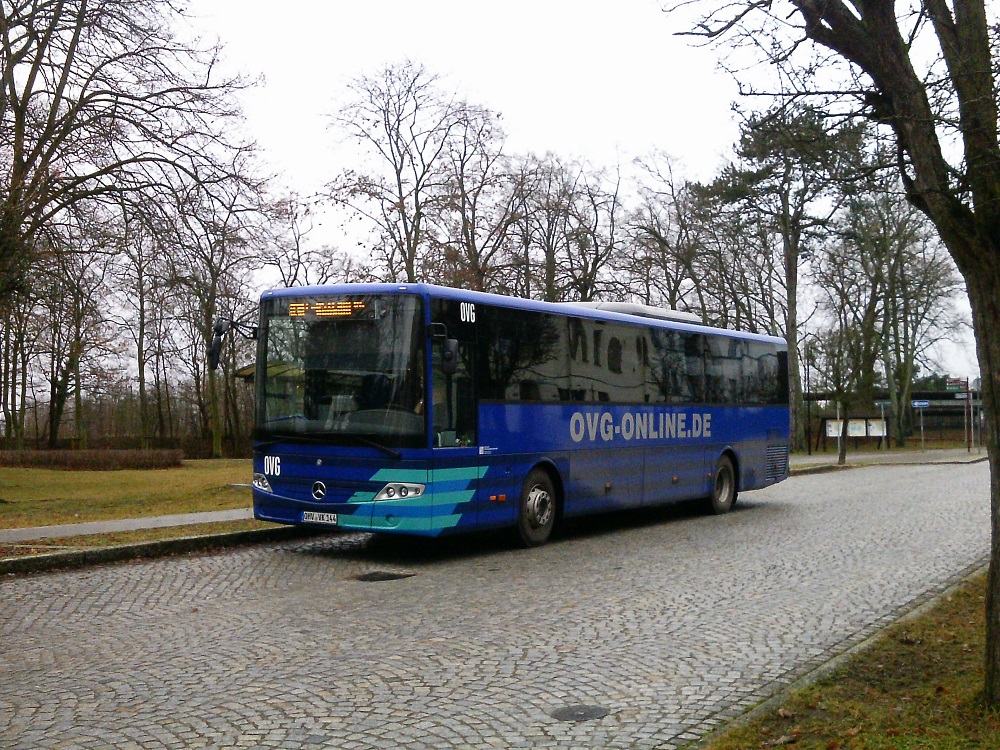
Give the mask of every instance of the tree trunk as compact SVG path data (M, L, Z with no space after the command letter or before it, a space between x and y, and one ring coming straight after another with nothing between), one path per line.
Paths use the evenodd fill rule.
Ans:
M793 449L801 451L805 446L805 426L803 418L804 406L802 382L798 352L797 288L798 284L798 253L790 250L786 239L784 256L787 296L786 336L788 344L788 363L790 394L791 415L790 433Z
M991 273L966 274L975 327L978 353L981 371L981 395L987 418L982 432L987 446L991 471L991 548L986 603L985 703L991 706L1000 706L1000 338L994 334L1000 327L1000 301L996 295L1000 285L1000 269L994 266Z
M19 406L16 411L15 422L15 443L14 448L20 450L25 449L25 428L27 412L28 378L29 360L24 346L22 336L20 350L20 371Z
M64 412L65 406L69 396L69 383L74 367L72 356L70 360L64 367L57 370L50 380L50 399L48 419L48 448L53 449L58 448L59 432Z
M146 314L145 289L140 276L137 305L137 362L139 409L140 441L140 448L145 451L151 449L150 438L150 422L145 368L148 360L146 353Z
M74 360L73 377L75 385L74 392L74 434L75 436L73 448L79 450L86 450L88 447L86 425L83 412L83 403L81 381L81 366L80 357L76 356Z
M5 311L5 324L3 328L3 356L0 360L0 409L3 415L5 428L4 443L7 447L12 435L14 420L14 407L16 403L16 378L17 366L12 339L13 310Z
M208 405L209 409L209 422L212 441L212 458L222 458L222 440L223 434L220 401L216 371L211 368L207 368Z

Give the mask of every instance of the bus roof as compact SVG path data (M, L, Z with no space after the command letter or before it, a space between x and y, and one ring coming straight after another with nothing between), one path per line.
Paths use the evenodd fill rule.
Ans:
M695 332L724 334L736 337L770 342L781 345L787 344L783 338L703 325L694 314L630 303L608 302L585 303L577 302L554 303L423 283L347 283L339 284L277 288L262 292L261 301L272 298L291 296L320 296L344 294L411 294L505 307L551 313L559 315L651 325Z

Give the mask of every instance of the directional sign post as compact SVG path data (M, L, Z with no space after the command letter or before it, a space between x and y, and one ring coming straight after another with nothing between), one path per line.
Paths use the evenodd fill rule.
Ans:
M929 400L914 400L910 403L914 409L918 410L920 417L921 447L922 453L925 449L924 434L924 423L923 414L925 409L929 408L930 404Z
M885 432L884 436L881 439L879 444L883 446L885 450L889 450L890 431L885 416L885 411L886 407L891 405L891 402L887 401L876 401L875 406L881 410L882 421L884 426Z
M949 391L967 391L969 387L969 383L968 379L956 378L948 378L946 381L946 389Z

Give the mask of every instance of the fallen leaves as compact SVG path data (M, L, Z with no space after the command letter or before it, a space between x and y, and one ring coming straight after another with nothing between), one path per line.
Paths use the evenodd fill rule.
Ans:
M765 747L778 747L791 744L797 741L798 737L792 733L787 735L783 735L776 739L765 744Z

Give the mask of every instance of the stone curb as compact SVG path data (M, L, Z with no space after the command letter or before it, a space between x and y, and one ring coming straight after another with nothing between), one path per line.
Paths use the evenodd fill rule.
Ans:
M852 464L847 465L825 464L818 464L801 467L790 467L789 472L789 476L797 476L813 474L830 473L854 468L858 468L862 465Z
M883 467L942 465L971 465L988 461L988 455L968 460L918 462L912 461L885 461L850 463L845 465L831 464L819 464L796 467L790 467L789 472L790 476L825 473L858 468Z
M51 571L139 559L147 559L244 545L285 541L312 536L320 532L310 529L289 527L231 532L199 536L191 536L105 547L29 556L0 559L0 575L16 575Z

